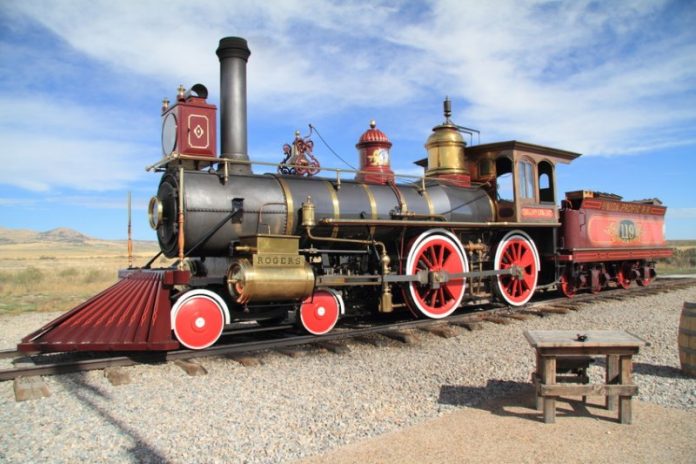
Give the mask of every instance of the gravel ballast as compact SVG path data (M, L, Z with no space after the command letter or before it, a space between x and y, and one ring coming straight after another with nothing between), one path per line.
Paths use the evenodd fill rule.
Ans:
M650 342L634 359L634 379L640 390L639 400L671 408L696 411L696 379L684 377L679 370L677 331L683 301L696 301L696 287L667 294L641 297L628 301L602 302L575 312L501 325L485 323L484 329L445 339L419 331L420 344L407 345L391 340L381 347L349 341L350 353L338 355L311 348L307 356L293 358L273 352L258 355L263 364L246 368L230 358L206 358L201 361L209 374L192 378L174 364L128 367L133 383L113 387L100 371L44 378L53 395L42 400L15 402L12 382L0 382L0 462L286 462L328 451L336 447L426 421L455 410L527 388L534 364L533 353L522 333L527 329L566 329L570 330L615 329L627 330ZM19 339L56 315L34 313L0 317L0 348L11 348ZM595 377L603 375L602 366L593 366L590 374Z

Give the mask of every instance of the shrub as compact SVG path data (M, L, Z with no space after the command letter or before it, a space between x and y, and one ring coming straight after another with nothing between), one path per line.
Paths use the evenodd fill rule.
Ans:
M78 271L76 268L70 267L69 268L65 268L60 271L59 276L62 277L74 277L78 275Z
M42 281L45 276L41 270L32 266L30 266L25 269L15 274L13 279L15 283L22 286L27 287Z
M96 270L94 269L89 271L84 275L83 280L84 283L93 283L102 281L107 280L111 278L111 273L101 270Z

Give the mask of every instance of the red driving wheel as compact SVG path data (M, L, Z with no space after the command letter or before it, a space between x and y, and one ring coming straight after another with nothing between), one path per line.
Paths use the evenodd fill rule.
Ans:
M468 263L459 241L453 234L445 230L435 230L420 234L412 244L406 260L406 275L416 275L420 273L427 273L430 281L426 284L415 282L410 283L404 291L409 309L417 316L423 316L435 319L443 318L449 315L457 309L465 293L465 281L462 277L450 279L449 275L468 272Z
M513 306L520 306L526 304L532 296L536 288L539 268L538 252L531 238L525 233L521 231L512 231L505 236L498 245L495 258L495 270L502 270L516 267L521 271L521 276L512 274L498 275L496 288L498 295L509 304Z

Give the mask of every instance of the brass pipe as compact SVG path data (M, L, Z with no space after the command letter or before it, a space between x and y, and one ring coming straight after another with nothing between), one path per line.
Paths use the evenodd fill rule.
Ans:
M178 266L179 270L184 270L184 249L185 243L184 220L184 167L179 167L179 202L178 223L179 231L178 238Z
M404 212L392 212L390 216L403 218L426 219L434 219L439 221L446 222L446 216L439 214L419 214L412 211L408 211Z
M360 227L373 226L404 227L433 227L433 221L411 220L392 220L382 219L378 220L364 219L342 219L324 218L319 221L320 225L333 226L362 226ZM492 228L523 227L560 227L560 223L532 223L510 222L461 222L449 221L447 222L436 222L437 226L455 228Z

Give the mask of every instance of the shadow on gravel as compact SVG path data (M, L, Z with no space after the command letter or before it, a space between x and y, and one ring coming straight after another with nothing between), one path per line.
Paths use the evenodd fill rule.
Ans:
M643 363L633 363L633 373L637 374L668 378L673 378L688 379L689 377L684 374L681 370L675 367L671 366L656 365Z
M121 433L129 437L133 444L132 447L126 450L132 457L133 462L142 463L167 463L167 459L150 446L136 431L132 429L125 423L115 417L98 404L96 399L89 398L93 395L105 401L110 401L111 398L109 394L103 391L97 386L89 384L84 373L77 373L63 376L56 376L55 379L63 385L65 393L69 394L91 409L105 421Z
M501 380L489 380L486 386L482 387L442 385L438 402L446 405L470 407L480 409L499 416L510 416L537 422L543 422L543 411L536 411L536 400L534 390L531 383L518 382ZM581 417L590 417L595 419L616 422L615 412L608 413L615 417L606 417L607 412L603 405L596 402L600 397L585 404L579 399L563 397L557 400L557 418L565 415Z

